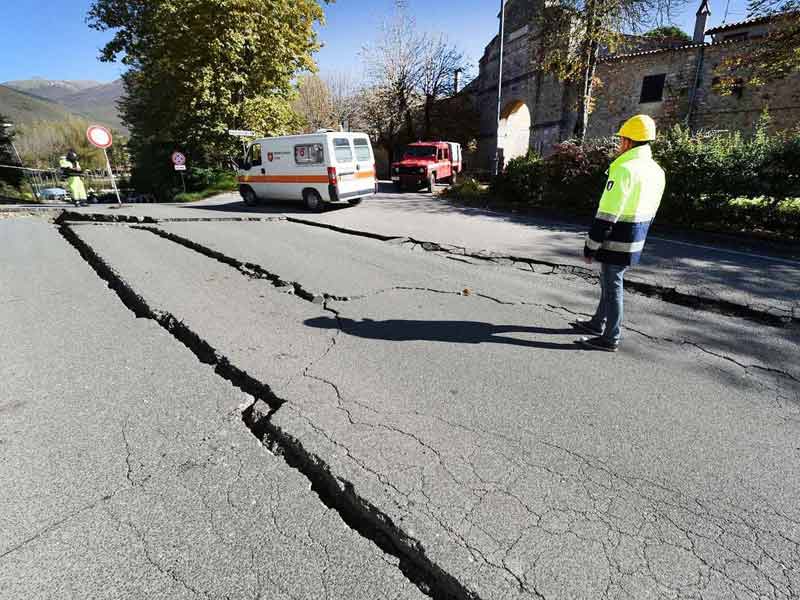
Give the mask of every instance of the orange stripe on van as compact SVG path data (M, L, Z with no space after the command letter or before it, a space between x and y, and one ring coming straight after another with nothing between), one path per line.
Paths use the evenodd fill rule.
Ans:
M326 184L329 182L327 175L260 175L256 176L240 176L238 179L239 183L322 183Z
M356 178L359 179L371 178L375 177L375 172L373 171L364 171L362 172L357 172L356 174Z

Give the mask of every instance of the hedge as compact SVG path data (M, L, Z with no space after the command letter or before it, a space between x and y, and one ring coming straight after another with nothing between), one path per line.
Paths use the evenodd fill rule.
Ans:
M653 144L654 157L667 173L667 185L658 218L659 222L686 228L746 231L765 230L795 237L800 236L800 158L800 132L768 135L764 120L750 138L737 133L718 133L704 132L693 134L677 125ZM509 161L504 173L493 182L492 195L504 202L513 202L583 216L594 215L617 144L612 139L580 144L565 142L556 146L553 153L545 159L532 154Z

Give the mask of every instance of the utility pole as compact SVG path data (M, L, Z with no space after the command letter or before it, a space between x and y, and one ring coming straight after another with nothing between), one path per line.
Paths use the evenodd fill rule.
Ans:
M506 0L500 0L500 21L499 44L499 57L498 78L496 128L496 149L493 164L493 176L499 175L500 165L500 134L501 112L504 51L505 8Z

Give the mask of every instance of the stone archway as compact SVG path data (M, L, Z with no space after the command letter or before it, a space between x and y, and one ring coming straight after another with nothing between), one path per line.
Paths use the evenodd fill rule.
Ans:
M503 149L503 157L505 162L517 157L526 155L529 149L530 143L531 116L528 107L524 102L517 100L507 104L501 112L501 119L498 134L498 147Z

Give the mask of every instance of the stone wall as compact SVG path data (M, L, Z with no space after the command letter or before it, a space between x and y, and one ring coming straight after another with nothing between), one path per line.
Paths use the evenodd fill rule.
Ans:
M695 129L725 130L751 132L766 106L770 109L773 129L791 129L800 125L800 74L760 88L745 88L731 96L722 96L714 91L715 70L725 58L748 52L754 41L730 41L706 45L698 44L645 51L605 58L599 64L597 74L599 80L586 136L596 138L613 135L624 120L634 114L645 113L655 118L661 129L680 123L687 123ZM505 55L501 105L504 109L522 101L530 113L529 146L541 154L547 154L552 145L571 136L575 121L574 92L539 68L537 16L545 5L545 0L509 0L506 9ZM497 118L497 78L499 53L498 36L487 47L480 64L480 76L470 87L480 118L479 148L475 162L476 168L488 168L495 154ZM640 102L644 76L665 74L663 97L659 102ZM524 136L525 132L516 132L514 139ZM761 35L760 29L750 33Z
M750 42L729 42L704 46L694 46L610 59L600 64L597 74L601 84L595 95L595 105L589 121L588 136L594 138L612 135L623 121L631 115L641 113L651 115L663 129L678 123L689 124L695 129L740 131L746 134L752 131L766 106L772 117L771 128L778 130L794 128L800 121L800 74L759 88L746 87L732 95L724 96L714 91L716 68L727 58L746 52ZM666 74L663 98L660 102L640 103L644 76ZM694 104L690 115L689 106L694 93Z

